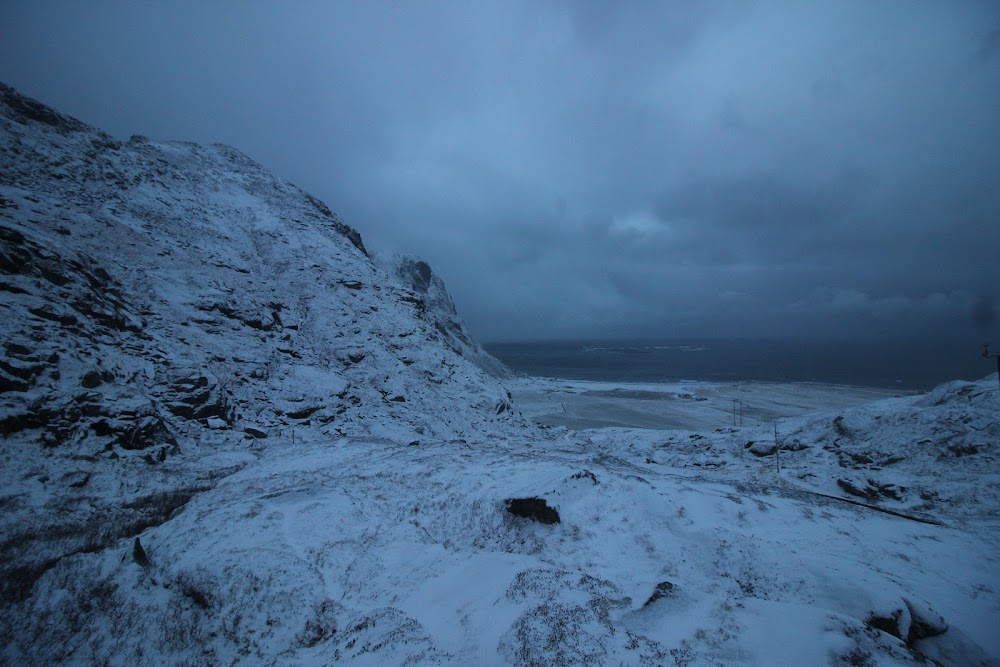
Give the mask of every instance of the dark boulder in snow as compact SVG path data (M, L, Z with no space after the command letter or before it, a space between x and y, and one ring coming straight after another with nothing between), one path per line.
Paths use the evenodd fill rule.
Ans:
M887 633L905 642L907 646L913 646L915 642L944 634L948 629L948 625L941 616L925 606L921 605L905 598L900 607L888 613L873 613L866 619L866 623L870 626Z
M141 544L140 539L136 537L133 545L132 558L134 562L142 567L148 567L149 561L144 549Z
M753 456L764 457L774 455L777 448L774 443L754 441L750 441L744 446Z
M144 450L151 447L167 445L176 446L177 442L174 436L161 418L153 416L149 416L141 419L128 431L122 434L119 439L119 445L125 450Z
M556 509L548 505L546 500L541 498L533 497L531 498L512 498L506 500L506 508L509 513L515 516L531 519L546 524L553 524L560 523L560 517Z
M201 373L191 373L175 379L168 387L164 396L164 404L167 410L176 416L192 420L205 420L209 418L221 419L228 424L232 423L232 411L228 404L227 396L214 376Z
M643 605L644 608L663 598L673 595L674 585L668 581L663 581L656 586L653 592Z

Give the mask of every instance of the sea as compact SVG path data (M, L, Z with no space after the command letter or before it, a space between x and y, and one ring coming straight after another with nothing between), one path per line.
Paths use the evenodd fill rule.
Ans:
M949 380L976 380L997 371L996 360L984 358L982 346L969 341L844 341L739 339L735 340L684 339L663 341L583 341L486 344L486 349L513 370L529 376L592 381L658 383L686 381L733 382L808 382L924 391Z

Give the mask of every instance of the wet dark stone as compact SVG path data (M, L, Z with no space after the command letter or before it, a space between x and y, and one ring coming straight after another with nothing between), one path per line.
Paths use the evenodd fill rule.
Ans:
M251 438L256 439L264 439L268 437L267 433L261 430L251 427L244 428L244 433Z
M90 389L95 388L101 385L103 381L101 373L97 371L88 371L81 379L81 386Z
M555 524L561 522L560 517L556 509L548 505L546 500L541 498L533 497L531 498L512 498L506 500L506 508L509 513L515 516L526 518L546 524Z

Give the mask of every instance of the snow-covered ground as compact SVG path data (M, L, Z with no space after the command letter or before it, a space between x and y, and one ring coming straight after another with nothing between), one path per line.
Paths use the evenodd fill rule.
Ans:
M701 382L655 383L616 383L525 377L518 377L507 382L521 413L541 424L579 429L622 427L661 429L712 429L722 426L757 424L816 411L844 408L879 399L911 393L877 388L805 383L744 382L740 383Z
M0 86L0 329L6 354L0 367L0 662L12 665L392 665L814 665L1000 665L1000 479L997 475L1000 402L996 376L942 386L924 395L895 397L835 387L747 385L628 386L512 380L466 333L440 280L417 260L371 261L359 236L320 203L230 148L136 139L123 143ZM732 398L744 401L744 426L732 425Z

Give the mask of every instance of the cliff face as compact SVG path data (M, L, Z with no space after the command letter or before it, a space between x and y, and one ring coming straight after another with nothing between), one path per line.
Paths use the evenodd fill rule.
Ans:
M510 418L507 390L481 368L503 371L463 330L441 280L434 275L429 290L373 264L358 232L339 220L327 206L230 147L133 138L125 143L0 85L0 333L4 349L0 362L0 429L9 497L32 496L31 503L11 503L0 523L9 534L56 516L70 534L46 545L36 539L14 540L4 559L44 563L84 546L78 528L138 496L174 487L166 472L215 452L237 450L306 428L329 437L360 437L403 443L460 439ZM68 493L97 500L55 510ZM125 512L135 521L144 522L142 510ZM446 319L439 316L441 302L449 305ZM108 494L125 494L108 506Z
M225 421L228 427L297 424L294 414L309 410L311 420L347 432L376 415L396 417L416 430L448 437L478 413L491 414L507 394L495 381L462 358L469 351L481 367L482 349L465 333L439 277L424 286L372 264L358 233L338 219L326 206L231 148L133 138L125 144L4 87L0 89L0 287L4 296L2 329L9 359L0 366L4 434L57 447L68 443L101 450L135 425L132 413L145 412L175 437L187 429L207 428L209 418ZM474 410L457 409L451 420L423 420L420 415L457 385ZM116 406L123 401L135 404L122 416Z

